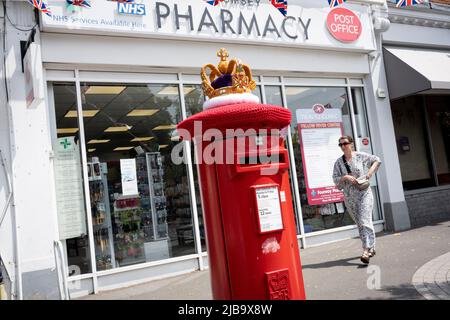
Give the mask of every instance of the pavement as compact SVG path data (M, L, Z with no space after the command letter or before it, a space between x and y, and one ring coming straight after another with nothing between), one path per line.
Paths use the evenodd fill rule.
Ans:
M396 233L384 232L377 234L376 256L372 258L369 265L363 265L359 259L362 252L360 239L349 239L300 250L306 294L308 300L432 300L450 300L450 221L423 227ZM155 281L122 289L109 291L81 298L81 300L211 300L210 272L205 270Z

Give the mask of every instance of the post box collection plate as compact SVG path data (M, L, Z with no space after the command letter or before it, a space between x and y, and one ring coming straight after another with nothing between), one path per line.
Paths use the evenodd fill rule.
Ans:
M259 229L260 233L266 233L281 230L283 229L283 225L280 201L279 193L279 189L277 185L267 185L263 186L257 186L253 187L255 192L257 212L258 213Z

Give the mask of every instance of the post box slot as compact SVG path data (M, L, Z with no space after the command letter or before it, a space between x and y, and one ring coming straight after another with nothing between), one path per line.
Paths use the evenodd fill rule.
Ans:
M237 165L232 167L236 173L243 173L254 172L263 169L274 170L274 172L280 169L284 170L289 167L287 150L282 150L279 152L266 155L263 154L262 157L256 153L252 154L238 155L237 160ZM273 161L273 158L275 158L279 161L273 162L267 162L269 161Z
M276 162L267 162L272 160L273 156L274 155L250 156L240 157L239 160L238 164L242 167L246 166L259 165L268 165L276 163L282 163L280 164L286 163L285 155L284 153L280 153L276 156L278 156L278 161Z

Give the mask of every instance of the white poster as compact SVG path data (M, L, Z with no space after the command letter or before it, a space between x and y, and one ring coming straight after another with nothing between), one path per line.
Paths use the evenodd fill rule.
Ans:
M302 132L302 144L304 152L309 188L320 188L334 185L332 177L334 164L337 159L342 156L342 151L337 147L338 141L342 134L340 126L335 128L303 129Z
M138 195L138 190L136 168L136 159L121 159L120 162L121 173L122 189L122 193L124 196L133 195Z
M258 188L257 187L256 192L257 208L259 217L260 227L260 232L266 232L273 231L283 229L283 224L282 220L280 202L278 188L275 186L272 187Z
M75 137L59 138L57 144L55 152L55 174L56 194L59 230L60 240L75 238L86 234L86 216L83 189L83 183L79 145L75 143Z
M342 124L342 111L339 109L331 109L319 104L315 104L311 109L297 109L296 112L300 141L304 174L308 201L309 205L319 205L343 201L343 193L336 188L332 178L334 165L335 161L342 156L342 151L338 145L338 140L343 135Z

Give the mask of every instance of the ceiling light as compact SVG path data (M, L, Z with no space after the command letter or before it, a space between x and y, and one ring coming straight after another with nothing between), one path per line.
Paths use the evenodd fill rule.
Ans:
M153 137L135 137L135 138L130 141L133 142L140 142L149 141L153 139Z
M77 133L79 129L77 128L58 128L57 131L58 134L64 134Z
M286 95L296 95L307 91L311 89L310 88L296 87L287 87L286 90Z
M129 130L133 127L132 126L124 125L125 126L120 126L110 127L104 130L104 132L124 132Z
M171 137L171 141L176 141L174 142L179 141L180 141L180 136L176 135L178 136Z
M127 151L132 149L135 147L118 147L113 150L114 151Z
M83 110L82 115L83 113L83 117L93 117L100 111L98 110ZM70 118L75 118L78 116L78 112L74 110L71 110L66 113L65 117Z
M93 152L97 149L95 148L91 148L93 149L88 149L88 152Z
M159 149L162 149L168 147L168 145L161 145L160 144Z
M173 125L161 125L154 128L152 129L155 130L171 130L176 128L176 125L172 124Z
M92 139L94 140L91 140L87 143L90 144L96 144L107 143L111 140L107 139L103 140Z
M127 87L121 86L90 86L88 90L84 93L87 94L119 94Z
M179 88L176 86L168 86L166 87L165 87L156 94L158 95L179 95Z
M136 109L127 114L128 117L132 117L147 116L151 116L159 111L159 109Z
M195 87L184 87L184 88L183 90L185 95L186 95L190 93L196 89Z
M158 95L179 95L179 88L176 86L167 86L169 87L165 87L156 94ZM183 87L184 95L186 95L195 90L197 88L193 87Z

